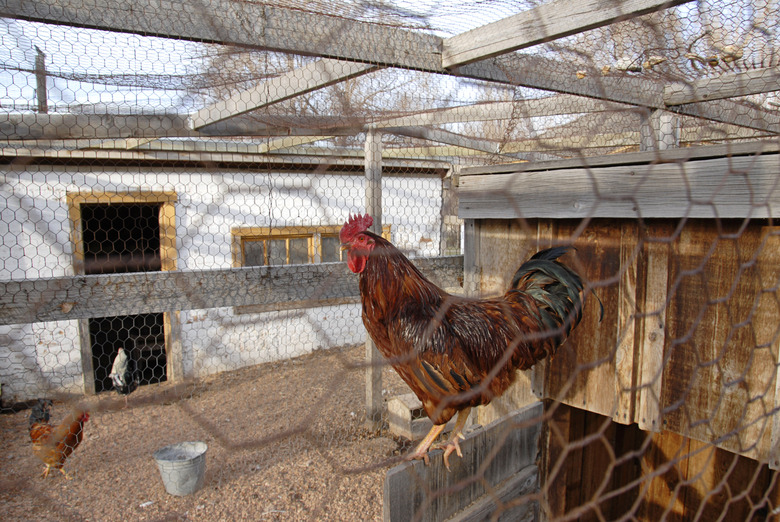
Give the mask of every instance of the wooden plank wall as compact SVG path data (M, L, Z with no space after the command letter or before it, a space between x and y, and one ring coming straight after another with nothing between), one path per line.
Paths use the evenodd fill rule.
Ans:
M780 439L779 428L773 426L780 327L780 299L778 295L780 244L777 229L765 226L766 220L691 220L683 221L664 219L646 221L593 219L584 223L579 220L476 220L481 249L475 262L481 275L481 295L502 293L516 267L538 249L554 244L574 244L578 250L564 258L587 279L604 304L604 316L600 323L595 298L587 302L582 323L553 358L521 376L513 389L478 415L481 424L537 398L548 398L654 432L664 430L717 446L765 462L775 460L772 442Z
M542 460L540 464L542 510L546 519L589 520L740 520L768 520L780 502L780 487L776 473L752 459L667 431L655 433L641 430L637 425L621 425L609 418L551 401L546 401L547 421L542 438Z

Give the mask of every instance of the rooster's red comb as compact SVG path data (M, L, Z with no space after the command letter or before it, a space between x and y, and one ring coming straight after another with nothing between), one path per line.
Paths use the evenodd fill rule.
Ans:
M340 232L339 237L341 243L347 243L356 235L367 230L373 223L373 219L369 214L363 215L359 214L354 216L350 214L349 220L345 223Z

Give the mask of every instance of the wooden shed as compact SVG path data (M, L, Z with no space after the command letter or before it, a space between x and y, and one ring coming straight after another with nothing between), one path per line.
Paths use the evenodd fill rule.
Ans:
M502 293L518 265L536 251L551 245L572 244L577 250L567 260L585 276L589 286L605 305L601 320L596 299L586 301L583 322L554 358L521 375L512 390L478 414L483 425L514 409L541 399L545 404L545 427L541 440L540 490L548 515L615 520L630 512L648 521L671 517L737 520L768 517L763 499L778 496L775 470L780 467L777 380L780 303L778 299L780 236L771 214L780 201L778 146L742 144L728 147L703 147L466 169L459 176L460 217L466 219L465 275L472 292L483 296Z

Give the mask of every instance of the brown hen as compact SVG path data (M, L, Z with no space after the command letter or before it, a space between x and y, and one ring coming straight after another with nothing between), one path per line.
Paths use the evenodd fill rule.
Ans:
M78 409L72 410L56 428L49 423L51 401L45 400L39 400L38 404L32 409L30 417L30 435L33 446L33 454L41 460L46 466L43 472L43 477L47 478L51 469L58 469L67 479L71 479L63 469L64 462L82 441L84 424L89 418L88 412Z

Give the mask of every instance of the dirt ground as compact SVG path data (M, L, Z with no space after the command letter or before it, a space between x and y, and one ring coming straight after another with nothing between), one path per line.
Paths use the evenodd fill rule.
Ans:
M386 430L370 431L365 425L363 347L320 352L284 362L272 363L213 376L202 382L176 386L166 383L141 388L129 396L129 406L114 392L103 393L91 401L91 417L85 428L85 439L64 465L72 481L55 472L47 479L40 478L44 465L32 454L28 430L28 410L0 416L0 512L5 520L83 520L106 521L135 520L379 520L382 516L382 490L385 473L408 448L408 441L393 438ZM189 440L205 441L208 447L204 488L187 498L167 495L152 455L154 451L169 444ZM383 386L388 397L408 389L391 369L384 370ZM66 414L67 404L55 402L51 422L57 422Z

